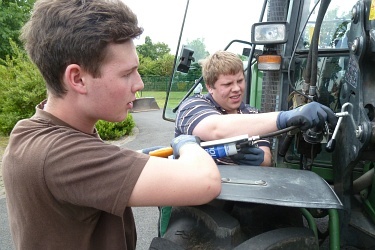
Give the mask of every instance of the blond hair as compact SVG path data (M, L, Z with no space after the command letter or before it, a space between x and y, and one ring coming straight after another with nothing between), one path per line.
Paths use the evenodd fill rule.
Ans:
M201 62L202 66L202 74L206 85L213 88L215 83L221 74L226 75L233 75L239 73L241 70L243 73L243 63L239 56L231 52L225 51L218 51L213 54L209 56Z

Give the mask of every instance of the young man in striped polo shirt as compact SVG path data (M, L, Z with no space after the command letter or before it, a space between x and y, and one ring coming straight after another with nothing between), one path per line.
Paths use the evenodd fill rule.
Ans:
M246 134L250 136L260 135L276 131L294 125L299 126L303 130L323 124L327 119L332 126L336 125L337 119L332 110L327 107L316 102L309 103L298 108L288 111L261 113L255 108L245 104L242 99L245 93L245 79L242 61L237 55L227 51L218 51L204 60L202 64L202 74L208 94L196 96L187 99L180 106L177 112L175 131L175 136L183 134L195 135L201 138L202 141L207 141L221 139ZM258 142L256 147L252 146L244 149L230 160L240 164L270 166L271 164L271 158L270 145L268 141L264 140Z

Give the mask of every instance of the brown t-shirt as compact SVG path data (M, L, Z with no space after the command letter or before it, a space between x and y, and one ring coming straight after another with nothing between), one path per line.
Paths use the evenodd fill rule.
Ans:
M31 118L18 122L11 134L8 146L3 157L3 176L5 185L9 218L12 236L17 249L134 249L136 245L136 233L134 220L131 208L127 204L132 191L147 161L149 156L103 142L96 133L92 134L85 134L71 127L67 124L37 107L36 114Z

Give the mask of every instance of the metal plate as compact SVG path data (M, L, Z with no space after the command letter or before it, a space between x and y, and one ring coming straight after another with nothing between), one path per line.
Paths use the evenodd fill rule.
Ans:
M216 199L223 200L238 201L255 203L276 205L292 207L315 208L327 208L342 209L343 205L328 183L314 172L309 171L281 168L252 166L236 165L218 165L222 179L222 192Z

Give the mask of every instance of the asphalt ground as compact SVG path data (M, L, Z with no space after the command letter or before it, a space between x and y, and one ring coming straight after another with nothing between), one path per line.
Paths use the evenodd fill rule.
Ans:
M125 147L136 150L142 149L155 146L169 146L174 134L174 123L162 119L162 109L156 110L132 113L136 126L133 132L134 134L124 139L113 143L117 144L121 147ZM143 207L139 208L133 208L133 211L136 223L138 239L137 242L137 250L144 250L149 249L149 246L153 238L157 236L158 209L155 207ZM0 199L0 250L14 250L9 229L7 212L6 207L6 200L3 195Z

